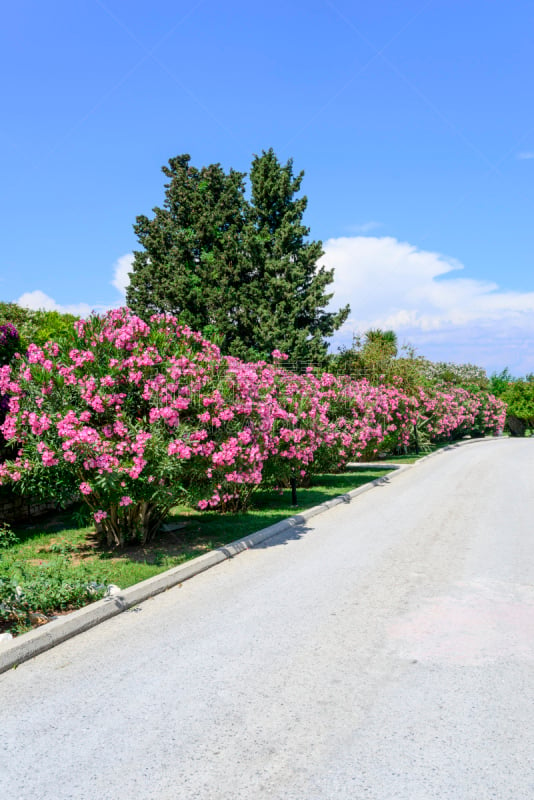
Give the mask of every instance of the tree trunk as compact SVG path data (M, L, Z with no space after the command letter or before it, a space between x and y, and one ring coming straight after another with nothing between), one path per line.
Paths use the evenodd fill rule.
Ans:
M121 510L116 504L109 509L107 518L97 526L97 532L105 534L107 546L114 548L123 548L127 543L134 542L144 545L154 537L158 530L163 519L167 516L169 509L146 501L142 501L127 508L121 514Z

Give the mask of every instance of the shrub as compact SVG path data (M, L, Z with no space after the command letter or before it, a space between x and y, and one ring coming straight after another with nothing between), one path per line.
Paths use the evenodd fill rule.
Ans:
M420 388L418 393L419 405L418 429L428 436L431 441L437 442L458 439L467 434L481 434L502 432L505 423L506 407L502 401L482 390L475 392L449 385L435 390Z
M17 347L22 353L26 352L28 346L32 343L42 347L48 340L59 341L70 335L73 324L78 318L71 314L64 314L57 311L33 310L22 307L14 303L8 303L0 302L0 325L11 324L17 329L19 338Z
M23 491L46 495L53 491L58 500L66 502L79 492L110 544L123 545L130 537L145 542L152 536L169 509L186 495L183 466L204 447L204 438L190 420L203 406L204 394L218 382L219 351L196 334L161 316L150 327L124 309L75 323L67 348L54 343L29 347L27 356L13 374L4 366L3 391L11 393L10 412L3 426L4 434L22 445L18 459L5 465L2 474L18 484ZM194 473L194 466L188 465L188 473Z
M10 323L0 324L0 367L10 363L19 347L19 337L17 329ZM0 395L0 426L3 424L9 407L9 395ZM0 430L0 462L4 460L6 456L6 441Z
M534 428L534 382L519 379L508 383L501 396L503 401L507 404L508 410L507 423L512 435L524 435L528 428Z
M10 363L15 353L19 347L19 335L15 326L10 323L7 323L0 325L0 366L5 365Z

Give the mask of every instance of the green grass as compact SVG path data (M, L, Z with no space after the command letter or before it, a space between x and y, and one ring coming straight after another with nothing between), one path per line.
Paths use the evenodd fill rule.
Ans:
M460 440L458 441L446 442L442 442L438 444L427 445L422 445L419 454L411 453L405 455L389 456L384 460L385 463L402 464L411 464L430 454L454 445L458 444Z
M428 455L443 449L456 446L463 442L470 440L469 437L466 439L462 439L442 442L435 444L421 444L421 452L417 455L414 453L410 453L405 455L393 456L389 456L384 459L384 463L401 464L411 464ZM476 441L480 441L485 437L482 437L473 439ZM489 435L485 438L490 439L493 438ZM504 435L507 436L506 432Z
M0 629L21 632L32 626L29 614L39 612L48 616L82 606L103 594L104 589L97 589L95 594L88 594L86 585L92 583L102 586L111 583L125 588L218 547L222 546L385 475L389 470L356 468L342 474L314 476L312 487L298 489L298 506L292 508L290 491L257 491L247 512L232 513L202 512L186 507L176 507L170 520L180 526L177 530L160 534L147 546L131 546L122 551L105 549L97 539L92 526L84 527L77 524L71 512L50 515L30 525L12 526L17 542L9 542L9 532L2 538L0 527ZM1 609L1 602L12 607L15 602L21 606L16 620ZM15 586L21 586L24 597L15 594Z

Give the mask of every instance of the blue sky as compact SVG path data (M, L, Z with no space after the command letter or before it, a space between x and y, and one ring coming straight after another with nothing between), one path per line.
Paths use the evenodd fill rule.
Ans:
M132 223L163 200L162 165L172 156L188 151L197 167L214 161L246 172L253 154L272 146L282 161L292 156L297 170L305 169L303 190L310 200L306 218L312 237L325 242L325 263L336 268L335 302L351 302L352 316L333 344L349 343L353 332L372 325L393 327L400 337L431 358L479 363L490 371L508 366L518 375L534 370L534 187L533 4L516 0L403 0L379 3L318 0L267 3L151 0L19 0L3 9L0 56L4 79L0 136L2 246L0 266L0 299L75 310L100 309L121 303L130 252L137 246Z

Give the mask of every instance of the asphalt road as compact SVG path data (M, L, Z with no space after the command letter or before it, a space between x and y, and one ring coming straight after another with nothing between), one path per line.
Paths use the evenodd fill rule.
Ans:
M305 528L266 542L0 676L0 798L22 800L343 800L532 800L534 793L534 440L495 440L471 444L431 458L376 489L309 521Z

